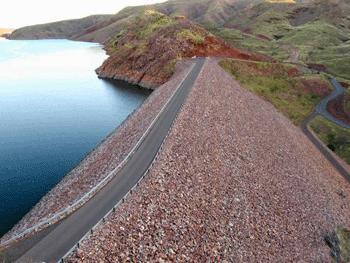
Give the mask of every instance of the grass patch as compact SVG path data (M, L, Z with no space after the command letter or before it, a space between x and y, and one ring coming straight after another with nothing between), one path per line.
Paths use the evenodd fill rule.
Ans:
M170 61L164 66L164 70L165 74L166 74L170 76L174 74L175 70L176 61L178 60L174 59Z
M241 31L237 29L233 29L221 27L222 28L218 27L207 25L207 29L212 33L222 38L229 43L234 46L243 49L253 52L261 53L262 54L273 57L278 61L282 61L288 58L289 56L285 50L281 49L277 43L273 41L265 40L246 34Z
M321 60L317 60L318 63L326 65L327 68L330 73L334 75L349 79L350 77L350 56L345 55L341 58L329 57L329 59Z
M340 256L342 261L345 262L349 262L350 260L350 231L347 229L343 227L337 227L336 232L339 242Z
M350 260L350 231L346 228L342 226L338 226L334 232L330 235L325 237L325 240L327 244L330 248L331 250L331 254L335 262L349 262Z
M333 123L320 116L318 116L312 121L310 125L312 129L318 136L325 145L339 156L350 165L350 130L340 127Z
M343 33L336 27L330 24L320 21L315 22L306 24L301 26L295 27L289 32L284 36L282 42L288 43L292 43L297 46L307 46L315 48L325 47L330 46L334 46L338 45L342 43L341 39L344 38Z
M253 28L253 32L257 34L262 34L268 36L272 38L278 39L282 37L286 34L291 30L291 27L288 21L285 17L284 13L280 12L277 12L272 9L265 12L256 19L255 23L255 27L251 27Z
M197 45L202 44L204 43L205 37L201 34L197 32L192 31L187 29L185 29L183 30L177 34L177 39L182 40L180 39L184 39L188 40Z
M338 77L350 79L350 33L349 16L345 17L342 21L334 17L329 17L329 13L321 14L317 19L311 16L309 22L307 19L298 25L294 25L291 21L291 15L299 9L305 6L304 4L288 4L283 1L271 1L258 4L248 11L235 15L226 23L229 27L223 27L215 28L215 26L205 25L211 32L223 38L232 45L255 52L270 56L274 58L278 61L286 61L293 48L298 49L300 53L298 58L301 63L311 63L322 64L326 66L330 73ZM261 35L273 39L270 41L258 37ZM286 50L285 46L291 46L291 51Z
M135 19L144 19L144 21L137 21L137 24L145 26L139 30L137 34L137 35L139 39L143 39L147 38L154 32L163 27L169 26L174 23L174 19L171 18L161 13L151 10L146 10L144 14L146 15L144 16L138 17Z
M315 106L321 99L321 96L317 95L306 90L304 86L301 84L304 78L299 76L291 77L288 76L288 70L292 69L292 66L275 63L257 62L245 62L227 59L220 61L220 65L231 74L246 88L252 92L262 97L271 103L280 111L289 118L297 125L308 116Z

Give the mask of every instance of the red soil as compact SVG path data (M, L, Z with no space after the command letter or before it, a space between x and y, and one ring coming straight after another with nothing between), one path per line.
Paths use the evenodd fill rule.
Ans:
M194 56L203 57L223 57L243 59L247 60L266 61L270 61L271 59L265 56L246 52L232 47L227 44L222 40L216 37L212 36L207 36L202 44L196 46L193 50L189 50L188 53L185 53L185 56L190 57Z
M310 94L314 94L321 97L324 97L329 94L331 90L329 85L327 82L320 79L305 79L307 80L302 80L301 82L304 91Z
M350 115L344 108L344 106L345 100L349 100L350 99L349 96L342 96L330 102L329 103L327 106L327 110L336 118L348 124L350 124Z
M288 73L288 76L291 77L295 77L299 75L300 75L300 73L298 69L296 68L290 68L287 73Z

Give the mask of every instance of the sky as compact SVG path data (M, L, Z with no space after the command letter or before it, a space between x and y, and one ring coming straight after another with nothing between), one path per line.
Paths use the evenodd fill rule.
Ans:
M116 13L123 8L127 6L131 6L149 4L164 2L164 0L29 0L11 0L7 1L3 1L6 3L1 3L0 26L2 28L13 28L13 29L29 25L51 22L67 19L78 18L94 14L112 14Z

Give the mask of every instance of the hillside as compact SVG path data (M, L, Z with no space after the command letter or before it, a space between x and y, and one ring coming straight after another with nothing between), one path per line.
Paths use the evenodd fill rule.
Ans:
M320 64L329 72L337 76L349 79L350 73L350 2L343 0L318 0L299 3L282 2L272 1L259 3L233 16L221 27L212 26L211 31L224 38L231 43L237 46L275 57L276 59L309 64Z
M9 37L9 39L74 39L74 36L89 29L91 27L110 20L113 17L110 15L93 15L95 16L90 16L80 19L68 20L45 24L30 26L18 29L13 32Z
M208 25L213 25L218 26L223 24L234 14L252 4L261 2L261 0L252 0L248 1L244 0L195 0L191 1L177 0L171 0L160 4L141 6L131 7L127 7L114 16L110 21L104 23L104 27L99 26L90 28L87 32L81 32L80 36L75 36L74 39L83 41L104 42L110 38L113 35L117 33L132 22L135 17L141 14L146 10L151 9L172 17L183 16L193 21L201 24L205 26Z
M189 20L183 17L170 17L156 11L147 10L135 17L128 27L122 30L111 38L106 44L106 48L110 56L97 71L99 76L103 78L114 79L122 79L145 87L152 88L159 86L168 80L173 73L176 60L183 58L190 58L194 56L205 56L228 57L245 59L262 60L266 58L251 54L228 46L225 42Z
M137 16L141 14L148 9L152 9L170 16L184 15L189 19L205 25L210 24L220 25L224 23L236 12L245 8L253 3L261 2L261 0L252 0L248 1L242 0L196 0L192 1L176 0L171 0L164 3L144 6L128 7L114 15L106 15L92 16L81 19L70 20L40 25L30 26L16 30L11 37L13 39L27 39L50 38L65 38L77 40L97 42L103 43L130 23Z

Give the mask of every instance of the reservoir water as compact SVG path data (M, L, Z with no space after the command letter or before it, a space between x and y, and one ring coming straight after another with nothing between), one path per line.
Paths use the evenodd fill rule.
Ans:
M94 71L103 61L106 57L105 53L99 45L91 43L85 43L62 40L14 41L0 39L0 237L6 232L17 222L56 184L89 152L110 133L134 110L147 98L149 92L124 83L112 84L106 81L98 79Z

